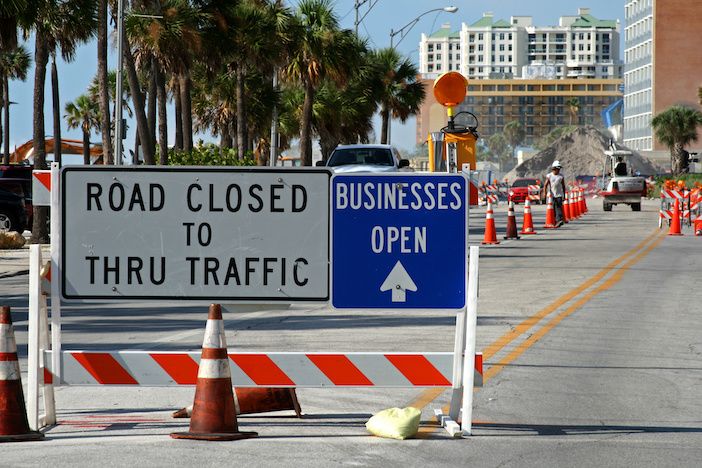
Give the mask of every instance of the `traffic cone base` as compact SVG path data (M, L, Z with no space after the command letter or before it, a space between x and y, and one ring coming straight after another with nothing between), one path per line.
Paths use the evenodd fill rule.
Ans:
M10 442L33 441L44 439L44 433L30 430L28 420L22 385L15 338L9 307L4 306L0 308L0 442Z
M239 432L233 393L229 361L220 304L212 304L209 310L198 373L196 388L189 431L170 433L171 438L211 441L230 441L250 438L258 436L256 432Z

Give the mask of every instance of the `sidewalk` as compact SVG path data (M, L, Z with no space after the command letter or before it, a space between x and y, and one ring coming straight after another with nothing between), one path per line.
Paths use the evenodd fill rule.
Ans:
M4 250L0 249L0 279L16 276L28 274L29 268L29 244L25 244L24 248L18 249L8 249ZM47 244L42 245L42 256L45 260L50 258L50 246Z

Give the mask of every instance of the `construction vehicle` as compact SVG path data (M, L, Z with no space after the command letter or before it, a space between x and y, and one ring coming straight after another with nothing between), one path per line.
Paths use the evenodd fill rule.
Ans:
M641 198L647 194L647 185L644 177L634 175L629 161L632 155L631 151L618 149L612 143L609 150L605 151L601 183L601 189L598 194L603 198L603 211L611 211L613 206L619 204L625 204L630 206L633 211L641 211Z

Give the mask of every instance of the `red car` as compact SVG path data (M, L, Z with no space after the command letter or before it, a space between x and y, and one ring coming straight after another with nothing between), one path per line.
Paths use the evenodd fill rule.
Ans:
M533 178L517 178L513 183L510 189L509 194L509 199L515 203L522 203L526 200L528 193L528 187L531 185L540 185L540 180Z

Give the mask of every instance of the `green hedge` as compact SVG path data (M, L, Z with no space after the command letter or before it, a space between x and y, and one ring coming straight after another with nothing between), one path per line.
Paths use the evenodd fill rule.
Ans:
M255 166L256 162L252 152L247 152L242 160L238 158L237 150L233 148L221 149L217 144L199 142L191 152L170 150L168 157L168 164L180 166L182 165L195 166Z

